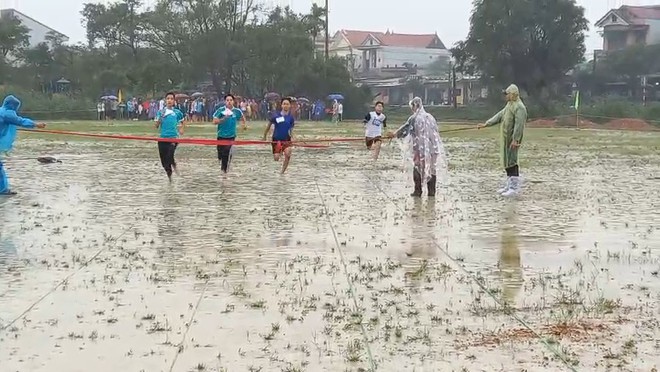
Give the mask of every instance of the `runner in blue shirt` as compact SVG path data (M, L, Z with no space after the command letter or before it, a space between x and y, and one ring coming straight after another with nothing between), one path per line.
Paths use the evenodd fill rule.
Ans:
M171 139L178 138L180 134L183 134L183 129L184 115L179 109L175 108L175 94L172 92L168 92L165 98L165 107L157 112L155 120L156 122L156 128L160 130L160 138L166 138ZM172 179L172 172L177 172L176 167L176 163L174 157L175 151L178 144L173 142L163 142L159 141L158 146L161 163L166 172L168 178L171 183Z
M213 122L217 127L217 140L226 141L234 141L236 137L238 120L241 120L244 130L247 129L246 122L244 117L242 111L234 106L235 97L231 94L227 94L225 97L225 105L218 108L212 117L214 117ZM218 158L221 163L221 168L224 173L227 173L233 154L233 147L230 143L226 145L217 145Z
M284 174L289 164L292 153L292 141L295 122L294 118L290 111L291 107L291 100L288 98L283 98L281 102L281 111L274 113L271 117L264 133L263 139L265 141L272 126L273 127L272 144L272 150L275 161L279 161L283 153L284 155L284 160L281 173Z

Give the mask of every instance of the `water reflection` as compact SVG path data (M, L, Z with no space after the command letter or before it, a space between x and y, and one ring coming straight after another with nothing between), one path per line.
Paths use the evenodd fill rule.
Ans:
M16 245L8 234L0 232L0 273L4 272L5 266L9 266L15 259L17 255Z
M428 262L437 256L437 251L435 229L437 216L436 209L436 198L430 198L425 202L420 198L415 198L413 210L411 212L411 243L406 252L407 257L403 260L402 265L405 271L405 278L407 286L416 287L421 286L421 281L424 277L423 272L427 269Z
M523 277L519 244L518 219L518 213L517 209L518 205L515 200L505 206L502 220L501 233L501 242L499 260L499 268L498 272L502 282L502 290L503 298L510 303L514 302L523 285Z
M184 206L180 196L175 192L167 192L163 194L162 201L162 207L158 224L158 235L166 241L170 238L179 236L182 232L182 227L184 223L182 216L181 211Z
M17 250L14 242L12 238L12 233L8 227L11 223L16 221L16 210L17 206L9 197L0 197L0 273L4 272L3 267L10 264L15 258L17 254Z

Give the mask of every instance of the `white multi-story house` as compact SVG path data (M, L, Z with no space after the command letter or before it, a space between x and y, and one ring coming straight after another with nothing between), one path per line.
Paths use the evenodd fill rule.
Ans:
M0 12L0 20L11 17L18 19L23 25L29 29L29 47L33 48L40 44L40 43L47 42L46 36L50 33L58 35L64 42L68 42L69 38L65 35L28 16L14 9L2 9Z
M611 9L608 13L595 23L595 26L601 29L601 33L603 37L603 48L604 52L620 50L638 44L651 45L656 44L660 44L660 5L644 6L624 6L615 9Z
M329 48L331 55L342 57L347 60L348 68L359 75L384 76L413 70L417 71L422 70L438 60L449 61L450 53L440 39L437 34L400 34L388 31L384 33L380 32L348 30L339 30L333 37Z

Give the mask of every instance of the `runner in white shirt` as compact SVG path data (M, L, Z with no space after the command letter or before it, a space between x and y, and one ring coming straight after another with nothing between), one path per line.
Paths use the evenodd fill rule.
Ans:
M371 150L373 146L374 154L374 160L378 159L382 142L381 139L383 130L386 126L386 117L383 113L384 103L379 101L380 102L376 102L374 111L371 112L366 115L363 121L365 128L365 140L367 149Z

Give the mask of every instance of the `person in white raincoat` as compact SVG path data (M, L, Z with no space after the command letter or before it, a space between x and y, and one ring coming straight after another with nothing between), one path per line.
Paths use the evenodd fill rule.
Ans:
M501 139L500 148L502 165L506 172L507 176L507 180L505 186L497 192L504 196L514 196L518 194L521 188L521 182L518 163L518 150L522 143L524 130L527 119L527 111L525 106L520 97L518 86L511 84L504 92L506 96L507 104L503 109L485 123L478 126L479 129L499 124L501 124Z
M388 133L388 137L392 138L395 137L402 139L407 148L414 167L413 171L414 191L410 196L419 197L422 195L422 186L426 183L429 197L434 197L436 193L436 188L438 163L444 151L438 130L438 125L436 119L424 109L421 98L415 97L409 104L413 113L409 118L405 124L396 131Z

